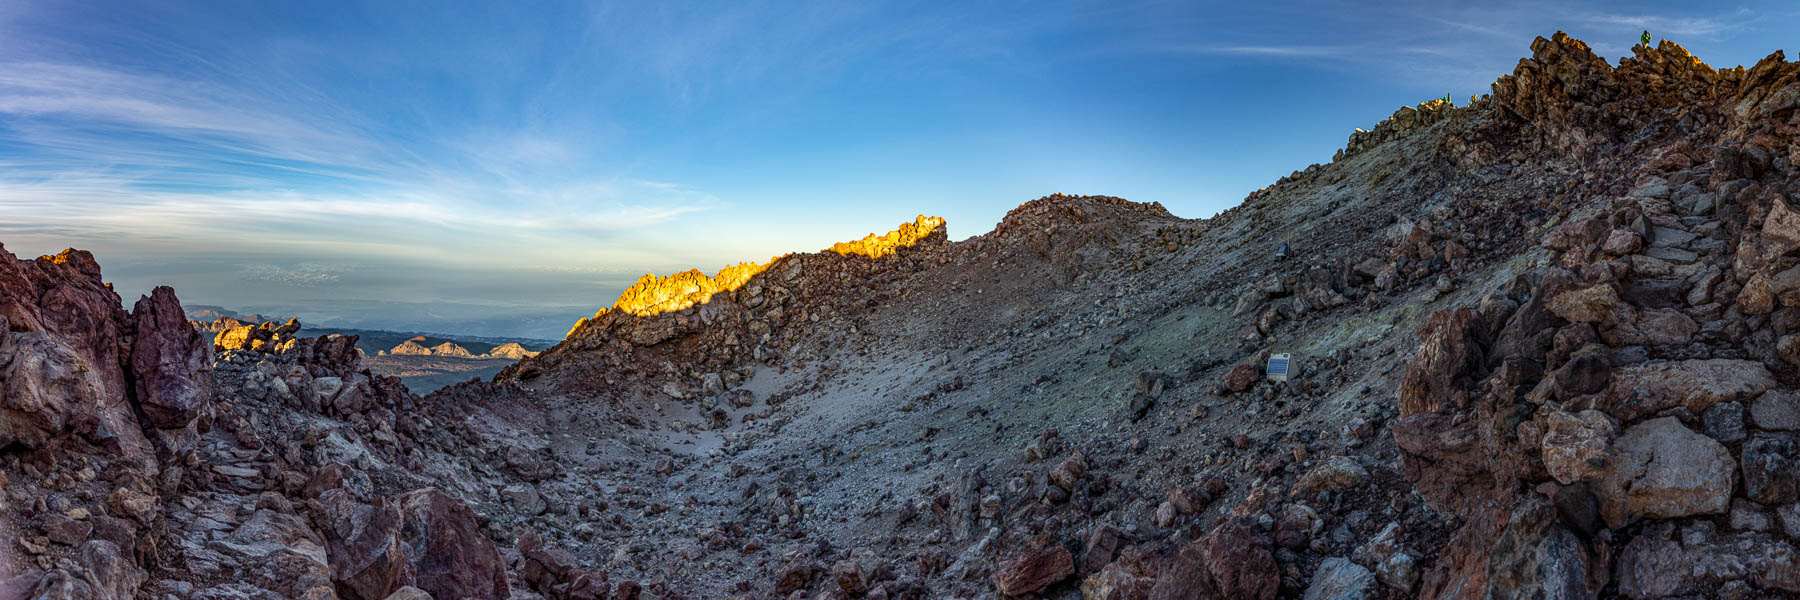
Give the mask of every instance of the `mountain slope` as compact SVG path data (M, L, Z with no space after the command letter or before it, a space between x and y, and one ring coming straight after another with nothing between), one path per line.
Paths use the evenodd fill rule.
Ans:
M1427 102L1353 136L1333 163L1306 167L1210 220L1178 219L1156 204L1059 194L1021 204L986 235L949 243L940 220L923 216L882 237L706 274L647 277L555 346L482 382L463 382L421 398L359 366L349 338L273 338L222 349L210 364L183 362L201 342L159 317L181 312L164 290L123 314L83 253L0 263L12 357L6 368L8 527L22 541L0 576L0 595L68 581L121 596L382 598L411 585L441 598L936 597L1176 598L1764 597L1800 594L1795 545L1800 532L1800 244L1800 66L1776 54L1752 68L1714 71L1667 41L1613 67L1558 33L1470 107ZM1293 357L1289 380L1272 382L1262 368L1277 352ZM34 385L93 372L95 385Z
M1707 372L1735 412L1766 404L1781 411L1795 371L1779 354L1785 327L1768 316L1786 254L1748 251L1782 225L1793 192L1794 66L1777 55L1754 68L1714 71L1667 42L1613 68L1562 35L1533 43L1534 55L1469 108L1429 103L1355 136L1335 162L1301 170L1215 218L1196 222L1112 198L1055 196L1021 205L991 233L963 242L912 246L891 264L808 254L680 311L579 326L564 343L484 384L447 393L541 400L574 419L557 433L638 439L606 451L670 469L629 486L655 497L691 498L675 525L633 539L704 538L709 530L800 540L779 545L795 573L848 559L886 566L933 589L968 595L1024 577L1116 529L1126 552L1093 559L1051 591L1088 586L1222 586L1234 592L1298 594L1331 557L1374 570L1390 594L1441 597L1485 588L1648 597L1728 585L1800 592L1800 580L1766 562L1644 582L1657 559L1730 560L1730 546L1791 557L1791 542L1726 521L1775 522L1786 492L1747 497L1728 486L1700 491L1589 464L1636 464L1691 447L1718 458L1733 478L1789 481L1789 474L1752 473L1743 454L1787 456L1781 431L1746 424L1755 447L1691 433L1708 428L1700 400L1666 422L1667 404L1621 409L1634 386L1670 386ZM1208 549L1238 534L1261 540L1271 566L1254 584L1233 580ZM724 567L676 587L721 590L764 554L701 549ZM1293 353L1301 376L1285 384L1256 383L1267 352ZM1718 529L1674 545L1645 524ZM597 554L593 564L654 572L658 559L609 562ZM1164 585L1156 572L1189 569L1213 575ZM764 589L782 570L771 566L749 589ZM956 557L949 573L935 571L932 556ZM1387 531L1391 544L1361 545Z

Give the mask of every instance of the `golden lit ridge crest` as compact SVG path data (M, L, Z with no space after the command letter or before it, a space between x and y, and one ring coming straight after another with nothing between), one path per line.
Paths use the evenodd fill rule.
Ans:
M642 317L682 310L708 301L715 293L737 289L787 255L779 255L762 264L747 262L725 267L711 278L696 268L660 277L647 273L625 291L610 309L602 309L591 318L580 319L570 331L570 335L590 321L612 311L620 311ZM845 256L855 255L880 259L917 244L945 226L946 221L940 217L919 215L913 222L901 224L898 229L884 234L872 234L859 240L835 244L827 250Z

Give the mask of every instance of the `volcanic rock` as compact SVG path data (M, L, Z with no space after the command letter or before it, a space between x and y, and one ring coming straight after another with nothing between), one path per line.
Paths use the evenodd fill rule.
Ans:
M134 373L139 405L154 427L180 428L192 421L209 397L210 351L197 331L188 323L172 288L160 285L148 296L140 298L133 310L136 336L132 346L131 364Z
M1730 453L1716 441L1687 429L1675 417L1661 417L1627 428L1617 441L1607 462L1607 470L1598 487L1603 516L1610 527L1616 529L1633 520L1641 518L1670 518L1727 511L1737 476Z
M494 599L509 597L505 568L493 543L480 534L474 515L462 503L430 487L397 496L379 498L373 505L356 502L341 490L328 491L322 496L328 528L324 536L338 593L350 600L380 600L403 586L415 586L437 597Z

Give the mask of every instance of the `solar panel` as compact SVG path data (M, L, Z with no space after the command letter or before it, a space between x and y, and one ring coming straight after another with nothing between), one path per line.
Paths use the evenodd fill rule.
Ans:
M1279 381L1285 381L1288 379L1291 359L1291 355L1286 353L1280 354L1272 354L1269 359L1266 369L1267 376L1270 380Z

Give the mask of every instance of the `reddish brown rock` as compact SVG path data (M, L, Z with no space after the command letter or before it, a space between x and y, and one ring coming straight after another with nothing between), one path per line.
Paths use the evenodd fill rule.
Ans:
M1775 304L1775 298L1772 285L1772 281L1769 275L1760 272L1752 276L1739 293L1736 301L1738 310L1743 314L1752 316L1768 314L1773 311Z
M810 561L802 560L796 560L789 563L777 573L775 591L780 594L786 594L795 590L803 589L810 586L813 578L819 567Z
M1399 398L1400 415L1404 417L1423 412L1433 412L1441 409L1460 386L1456 383L1470 376L1471 372L1478 369L1484 359L1485 334L1479 313L1471 309L1463 308L1434 314L1419 331L1420 345L1414 358L1408 365L1401 387Z
M1589 287L1567 291L1555 296L1548 305L1549 310L1566 321L1581 323L1611 324L1625 319L1628 308L1618 294L1616 289L1610 285L1597 285Z
M1005 596L1016 596L1038 591L1074 575L1074 560L1067 549L1053 539L1040 539L1034 541L1031 547L1020 554L997 565L994 576L994 581L999 593Z
M1624 229L1616 229L1611 232L1602 246L1602 250L1609 254L1617 256L1638 253L1643 247L1642 238L1635 233Z
M1089 535L1079 560L1078 573L1084 576L1096 573L1112 561L1122 541L1123 533L1113 526L1102 524L1096 526Z
M1547 430L1541 442L1541 451L1546 468L1553 477L1564 484L1596 478L1604 474L1607 461L1608 449L1617 433L1617 427L1611 418L1598 411L1589 409L1576 414L1554 409L1547 420Z
M1049 475L1051 482L1066 491L1073 492L1081 480L1086 476L1088 465L1086 457L1083 453L1076 451L1062 461Z
M193 420L208 399L211 355L207 344L185 318L185 314L171 287L159 286L149 296L141 297L131 313L135 322L135 339L132 346L131 364L135 378L139 406L152 426L164 428L184 427Z
M1800 593L1800 552L1789 542L1755 534L1691 536L1678 535L1672 526L1651 526L1627 543L1619 555L1617 577L1619 593L1626 598L1645 599L1687 596L1704 597L1728 588L1744 590L1751 585L1771 592Z
M1754 361L1726 359L1706 359L1643 364L1614 369L1610 386L1606 392L1607 412L1622 421L1629 423L1677 406L1683 407L1697 416L1718 402L1751 399L1776 385L1773 375L1761 364Z
M1197 487L1183 487L1170 492L1168 501L1174 509L1182 514L1194 514L1204 509L1211 500L1203 490Z
M1322 460L1300 478L1296 485L1296 489L1307 494L1314 494L1323 490L1334 490L1345 487L1358 485L1368 478L1368 472L1355 459L1345 456L1332 456Z
M1096 573L1086 578L1080 587L1081 597L1085 600L1147 600L1156 580L1133 572L1117 564L1108 564Z
M1222 523L1200 540L1185 546L1160 569L1158 579L1150 594L1151 599L1164 600L1222 598L1273 599L1280 585L1280 573L1271 550L1269 541L1254 533L1255 524L1250 518L1240 517Z
M1770 207L1762 225L1763 240L1767 243L1776 246L1776 253L1783 254L1800 247L1800 215L1788 207L1788 203L1777 196L1770 203Z
M861 596L869 591L868 579L864 573L860 563L854 560L841 560L834 564L831 571L834 580L843 592L853 597Z
M18 260L0 245L0 445L16 443L34 447L69 433L124 455L141 455L149 449L129 404L122 348L128 348L128 317L117 294L102 281L100 268L89 252L72 249L33 260Z
M1602 219L1589 216L1568 221L1552 229L1541 242L1542 246L1548 249L1565 252L1582 250L1598 243L1608 234L1607 223Z
M1260 369L1252 364L1240 364L1235 366L1226 373L1221 380L1220 387L1224 391L1232 393L1239 393L1249 390L1254 386L1261 375Z
M548 548L537 534L528 532L520 537L515 545L523 564L520 568L519 574L526 584L544 594L554 596L559 585L563 589L567 589L575 572L575 562L569 553L559 548Z

